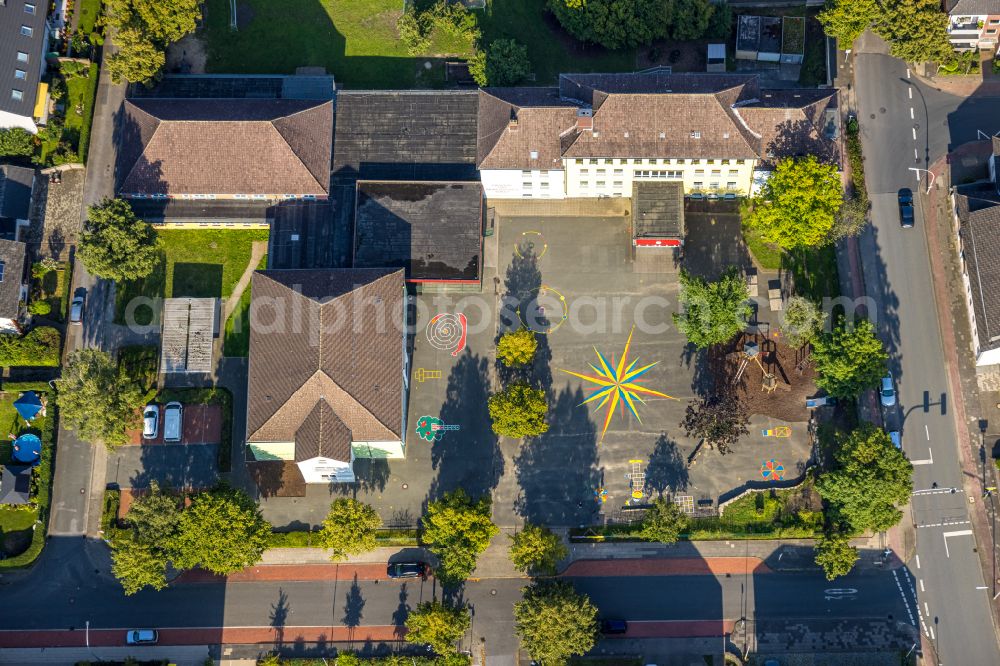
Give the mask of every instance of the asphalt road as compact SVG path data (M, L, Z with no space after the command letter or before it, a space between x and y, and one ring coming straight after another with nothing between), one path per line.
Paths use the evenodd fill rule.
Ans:
M879 53L879 45L867 35L859 46L855 68L858 111L866 160L866 178L872 201L872 228L861 237L862 260L868 296L874 299L879 331L887 345L899 395L898 405L885 411L886 429L902 429L904 450L915 466L912 512L918 526L916 556L910 564L918 590L919 621L926 640L935 647L941 663L997 664L1000 658L983 579L968 516L968 500L961 493L931 492L934 483L940 488L962 487L953 402L962 398L950 393L942 349L942 339L936 313L922 213L918 205L916 229L900 228L896 198L899 188L919 189L912 167L925 168L952 148L977 137L977 129L991 134L1000 130L1000 98L981 98L971 101L944 94L917 81L904 63Z

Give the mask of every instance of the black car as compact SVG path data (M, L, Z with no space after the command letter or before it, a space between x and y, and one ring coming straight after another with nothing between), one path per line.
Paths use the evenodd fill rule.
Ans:
M389 563L387 567L387 576L392 579L409 578L427 578L428 568L426 564L422 562L398 562L396 563Z
M607 619L600 622L600 629L601 633L606 635L623 634L627 633L628 627L626 620L616 619Z
M912 228L914 225L914 215L913 198L911 190L907 188L899 189L898 196L898 202L901 226L904 228Z

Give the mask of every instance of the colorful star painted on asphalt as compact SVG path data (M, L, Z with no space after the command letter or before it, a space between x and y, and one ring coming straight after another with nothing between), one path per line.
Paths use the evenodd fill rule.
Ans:
M642 396L653 396L676 400L677 399L664 393L644 387L639 382L640 377L657 364L656 362L637 368L638 359L629 363L627 359L634 331L633 326L618 364L607 360L595 347L595 351L600 362L600 367L590 364L596 376L582 374L566 370L561 371L597 385L590 389L591 394L581 405L587 404L599 400L598 409L608 406L601 435L602 442L616 407L620 407L623 417L625 408L641 423L636 407L646 402Z

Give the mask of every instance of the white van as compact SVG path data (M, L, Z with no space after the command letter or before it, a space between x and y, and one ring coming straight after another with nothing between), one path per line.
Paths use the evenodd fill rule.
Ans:
M164 442L179 442L182 438L182 404L179 402L170 402L165 406L164 413L163 424Z

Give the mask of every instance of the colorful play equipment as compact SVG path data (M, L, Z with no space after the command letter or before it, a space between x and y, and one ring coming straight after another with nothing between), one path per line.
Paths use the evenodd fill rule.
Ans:
M467 337L467 319L463 313L441 313L434 316L427 324L425 334L428 341L434 348L443 351L450 351L452 356L457 356L465 349Z
M770 437L787 438L791 436L791 428L788 426L778 426L774 428L762 429L761 433L763 437Z
M761 465L761 472L762 478L766 481L782 481L784 473L784 468L782 464L774 459L766 461Z
M625 476L629 481L632 499L637 501L642 499L644 495L644 489L645 473L642 466L643 460L634 459L629 461L633 470Z

